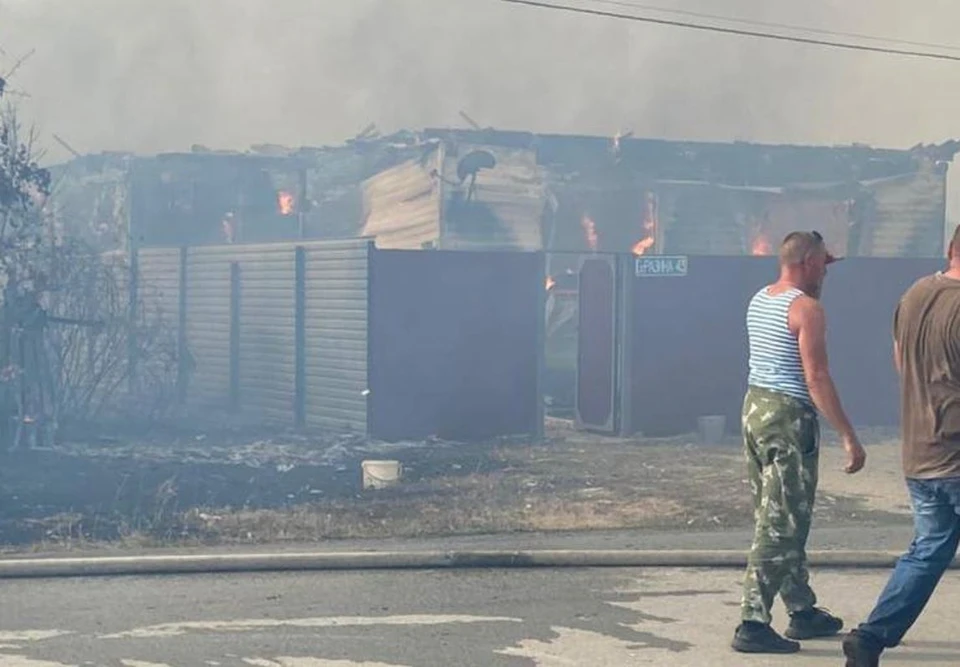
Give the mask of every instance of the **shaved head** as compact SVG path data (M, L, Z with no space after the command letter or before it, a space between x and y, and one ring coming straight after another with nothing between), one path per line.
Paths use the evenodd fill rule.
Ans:
M809 258L819 252L826 254L827 250L822 236L815 232L796 231L789 234L784 238L779 251L779 259L781 266L788 266L801 264Z
M781 281L797 286L810 296L819 298L824 278L827 272L827 265L838 260L827 249L823 236L818 231L794 231L786 236L780 246L779 257Z

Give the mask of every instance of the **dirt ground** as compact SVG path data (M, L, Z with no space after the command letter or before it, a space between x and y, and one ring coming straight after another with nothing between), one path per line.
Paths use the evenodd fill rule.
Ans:
M334 538L413 537L523 531L558 531L639 528L686 531L749 526L751 519L749 492L738 442L704 447L685 437L662 440L609 438L575 431L567 421L550 420L544 443L511 440L474 444L441 442L373 443L346 436L232 433L216 435L198 434L66 444L51 450L5 453L0 461L0 546L7 550L87 546L101 542L142 546L147 544L304 542ZM828 437L824 443L816 523L825 525L902 523L908 511L894 434L880 431L862 434L868 449L868 468L854 477L841 472L842 452ZM371 458L396 458L404 463L404 478L397 487L381 490L361 489L360 461Z

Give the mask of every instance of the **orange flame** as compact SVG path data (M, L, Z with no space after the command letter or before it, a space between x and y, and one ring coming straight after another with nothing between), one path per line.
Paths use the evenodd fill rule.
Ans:
M633 246L632 251L634 255L640 256L644 254L656 244L656 235L658 224L658 202L656 194L647 192L644 210L644 218L642 226L644 231L644 237Z
M581 221L581 226L583 227L587 244L590 250L596 251L598 246L598 236L596 229L595 223L587 214L583 214Z
M655 244L655 240L652 236L648 236L634 244L632 251L635 256L640 256L642 255Z
M295 199L292 193L285 191L279 191L277 196L278 204L278 208L281 215L288 216L294 213L295 205Z
M556 280L551 276L546 277L545 285L546 291L550 291L556 284Z
M769 240L763 232L758 230L755 234L751 246L751 255L758 256L768 256L773 254L773 247Z

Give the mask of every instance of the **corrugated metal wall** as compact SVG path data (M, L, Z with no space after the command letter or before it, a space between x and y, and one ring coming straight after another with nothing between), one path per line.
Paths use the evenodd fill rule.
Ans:
M144 308L167 313L178 334L177 397L190 412L223 418L228 410L248 421L356 432L400 439L434 434L442 437L477 438L538 431L542 419L539 387L543 302L543 255L537 253L377 251L371 239L141 250L134 259Z
M884 257L903 256L938 257L944 254L943 241L944 212L946 188L946 175L930 169L916 173L865 184L867 189L873 193L876 207L869 231L865 235L866 247L860 248L860 255Z
M295 245L285 244L246 245L234 246L233 259L239 263L240 316L239 320L239 403L246 415L290 423L294 417L295 383Z
M331 428L346 428L365 431L367 427L368 328L368 266L371 243L364 239L305 244L305 419L308 426Z
M442 187L438 174L444 148L438 146L423 159L412 159L376 175L363 183L364 224L362 236L375 238L379 248L420 249L439 243Z
M186 291L187 309L187 329L186 342L190 357L191 374L188 380L188 401L191 406L225 408L229 405L230 383L230 303L231 291L230 264L237 252L233 247L207 246L191 248L187 256L187 287Z
M163 322L175 326L178 320L180 288L180 248L144 248L138 252L139 276L139 299L144 312L153 317L159 317Z
M443 200L444 229L441 244L442 249L475 250L538 250L542 248L541 225L546 199L545 179L534 151L476 144L458 144L455 153L448 152L443 162L445 189ZM471 177L461 167L473 160L482 160L481 156L490 158L496 164L491 168L482 168L476 172L476 180L471 192Z
M193 247L186 254L186 334L183 343L188 356L185 400L192 409L225 409L232 405L248 417L294 425L298 418L298 282L298 247L303 248L303 418L308 426L366 431L368 253L373 243L363 238L343 241ZM161 309L174 327L179 323L180 249L156 248L139 252L141 294L145 308ZM237 266L234 294L231 265ZM231 357L231 334L237 347Z
M538 382L543 304L543 256L536 253L375 251L371 239L345 240L141 251L137 261L144 300L159 303L186 326L180 345L190 359L180 365L180 397L190 411L206 411L213 416L228 408L251 421L366 433L389 438L421 437L432 434L464 440L537 430L540 406ZM181 272L185 275L182 310L177 306Z

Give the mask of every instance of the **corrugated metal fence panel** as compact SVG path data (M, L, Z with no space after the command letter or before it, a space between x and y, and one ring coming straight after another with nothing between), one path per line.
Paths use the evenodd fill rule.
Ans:
M187 258L187 347L190 354L193 368L188 387L188 401L191 406L227 407L229 401L230 371L229 343L230 339L230 263L235 253L234 247L209 246L190 248Z
M368 268L370 244L367 240L348 240L305 244L305 334L306 422L308 426L339 429L344 428L365 431L367 426L368 298Z
M169 326L176 326L178 321L179 302L180 252L179 248L144 248L138 252L139 278L139 297L143 311L151 320L158 320Z
M129 283L130 279L129 258L123 251L110 251L101 255L105 266L109 268L114 278L114 287L116 290L115 298L117 304L129 304Z
M294 421L295 381L295 245L287 243L235 246L235 257L240 267L239 365L240 407L243 412L290 424Z

